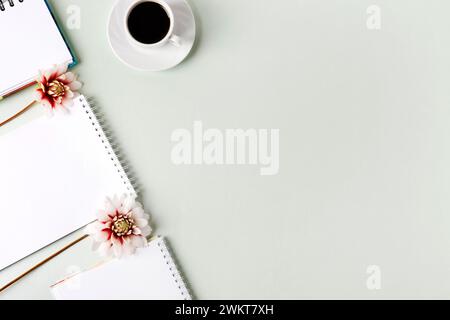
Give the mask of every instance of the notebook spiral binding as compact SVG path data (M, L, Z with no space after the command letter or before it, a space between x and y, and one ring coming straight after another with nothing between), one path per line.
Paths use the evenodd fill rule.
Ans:
M159 249L162 253L170 272L174 280L176 285L180 291L182 296L183 296L184 300L192 300L192 296L188 288L186 280L182 275L177 265L176 261L174 261L172 257L174 257L173 252L168 245L165 239L158 235L157 240L157 244Z
M5 11L6 9L5 4L9 3L10 8L11 7L14 7L15 3L16 2L18 1L20 3L24 2L24 0L0 0L0 11Z
M96 134L101 141L105 148L105 150L113 163L115 168L120 176L127 190L131 196L137 196L141 190L141 186L129 162L124 155L106 121L104 115L98 107L94 99L87 97L85 101L81 96L78 100L81 102L86 114L91 122Z

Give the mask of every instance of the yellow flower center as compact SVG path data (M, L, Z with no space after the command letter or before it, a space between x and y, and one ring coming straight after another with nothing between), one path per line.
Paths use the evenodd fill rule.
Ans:
M47 94L53 97L53 98L57 98L62 96L65 94L66 90L64 84L57 80L53 80L49 85L48 87Z
M133 223L128 218L122 217L121 217L114 222L111 229L117 236L122 236L128 234L131 229L132 229Z

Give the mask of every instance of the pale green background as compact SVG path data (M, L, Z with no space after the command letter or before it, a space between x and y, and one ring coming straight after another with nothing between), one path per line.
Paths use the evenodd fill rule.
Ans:
M169 71L154 73L133 71L117 60L108 46L105 28L114 0L53 0L57 15L64 23L68 4L78 4L82 10L81 30L66 30L82 62L76 70L85 84L82 92L96 99L144 186L143 202L153 216L157 233L167 235L195 295L200 298L445 298L450 294L450 37L449 2L444 0L392 0L386 1L348 0L190 0L198 25L198 40L192 54L183 64ZM201 120L208 128L280 128L280 174L272 177L261 177L256 166L174 166L170 160L171 134L177 128L191 128L194 120ZM0 298L51 298L47 287L65 274L70 266L86 267L98 261L87 241L51 262L3 294ZM0 273L0 283L4 282L71 240L72 236ZM29 89L1 103L0 116L4 117L25 104L31 98ZM366 9L371 3L382 8L382 28L378 32L366 29ZM382 269L382 290L371 291L366 288L366 267L377 264ZM36 109L3 132L41 113ZM12 250L7 243L0 250Z

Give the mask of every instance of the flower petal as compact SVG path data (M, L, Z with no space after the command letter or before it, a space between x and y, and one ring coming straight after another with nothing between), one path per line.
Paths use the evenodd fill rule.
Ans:
M69 98L67 97L62 100L62 104L64 108L68 108L72 107L74 103L72 98Z
M43 107L53 109L53 107L51 101L45 96L39 101L40 103Z
M42 71L39 71L38 76L36 78L36 82L38 83L42 83L46 80L45 76Z
M98 220L101 222L104 222L108 220L109 218L107 212L103 210L98 210L96 215Z
M131 240L126 240L122 247L123 253L124 256L128 256L134 254L135 252L135 247L132 243Z
M81 89L82 85L82 83L78 81L74 81L68 84L69 88L73 91L77 91Z
M137 248L146 246L147 242L145 238L141 236L133 236L131 237L131 241L133 245L133 246Z
M144 212L143 208L139 206L132 209L132 214L135 219L144 218L145 213Z
M71 91L69 87L66 87L66 91L63 99L66 98L72 99L74 97L74 93Z
M75 74L72 72L67 72L65 73L59 77L65 84L68 84L74 81L76 78Z
M93 237L95 241L100 243L103 242L108 241L108 240L110 237L110 231L108 231L102 230L104 231L100 231L94 234Z
M113 254L114 252L115 257L120 258L121 258L123 253L123 249L122 245L113 244L112 248L113 250Z
M133 235L137 235L138 236L142 235L142 232L140 228L136 226L135 226L132 231L133 233Z
M135 221L136 225L140 228L144 227L148 225L148 220L139 218L137 219L135 219Z
M116 195L114 195L114 196L111 200L111 202L114 208L114 210L118 210L121 209L122 205L122 202L120 198Z
M57 78L60 74L58 74L58 67L59 66L55 65L53 67L47 70L44 74L45 78L46 78L47 82L49 82Z
M115 213L115 207L111 198L107 197L105 200L105 211L109 214L113 213L114 211Z
M130 197L125 197L127 196L123 197L122 198L122 212L125 213L129 213L132 208L134 205L134 199Z
M148 225L146 226L145 226L141 228L140 227L141 232L144 237L148 237L151 233L152 232L152 228Z
M85 227L84 232L89 235L92 235L96 233L97 232L98 232L97 222L94 222L90 224Z
M61 64L56 66L56 78L60 76L61 75L66 73L68 69L68 64Z
M112 244L109 242L103 242L98 248L98 252L99 252L101 256L106 257L111 256L113 252L112 249Z
M34 93L34 99L39 102L45 98L45 93L40 89L36 89Z

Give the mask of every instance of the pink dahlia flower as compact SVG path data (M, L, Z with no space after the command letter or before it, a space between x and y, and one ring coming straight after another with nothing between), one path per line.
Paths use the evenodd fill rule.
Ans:
M119 197L107 198L105 202L105 209L98 212L97 216L98 220L88 226L86 232L94 238L94 250L97 250L103 256L111 256L120 257L133 254L137 248L144 247L147 245L147 238L151 233L151 228L148 222L150 217L144 211L141 204L135 201L135 197L129 197L125 196Z
M71 72L67 72L68 66L67 64L65 65L56 65L50 70L40 73L37 80L38 85L35 92L35 100L39 102L50 111L59 109L63 110L67 110L66 108L73 105L73 99L78 95L78 91L82 85L76 78L75 74Z

